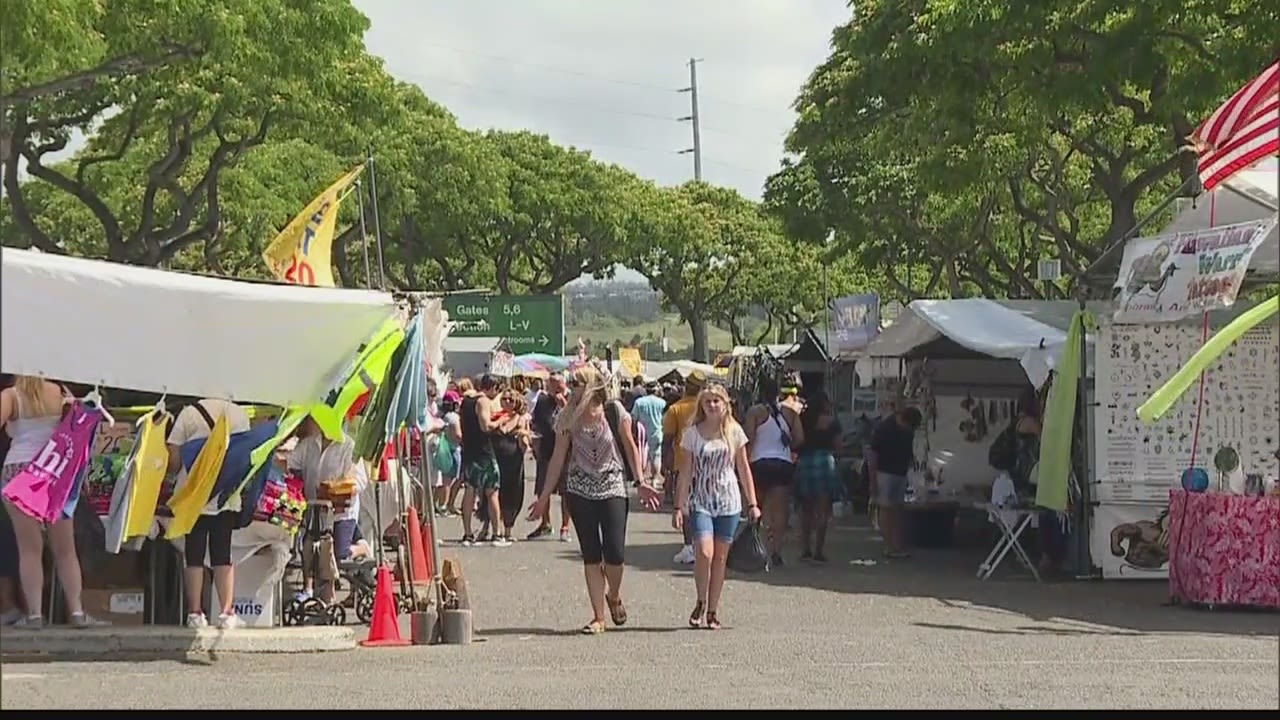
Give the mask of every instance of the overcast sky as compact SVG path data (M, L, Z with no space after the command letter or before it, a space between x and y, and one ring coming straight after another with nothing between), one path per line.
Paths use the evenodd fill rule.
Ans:
M679 184L693 177L692 155L678 153L693 146L690 123L677 120L690 114L689 94L677 92L690 84L688 60L696 56L704 179L759 199L765 178L778 167L784 136L793 123L792 101L814 67L826 58L831 30L849 16L843 0L353 0L373 23L366 39L368 51L383 58L394 77L419 85L432 99L446 106L464 127L533 131L546 134L555 142L591 151L593 155L663 184ZM619 272L620 279L639 280L638 273Z
M550 136L555 142L589 150L596 156L664 184L677 184L693 177L692 156L676 153L692 145L690 123L675 120L689 114L689 96L675 91L689 85L688 59L698 57L704 179L758 199L765 177L778 167L783 137L794 121L790 104L811 70L827 56L830 31L850 13L842 0L354 0L373 23L366 42L370 52L384 58L392 75L421 86L428 96L448 107L465 127L536 131Z

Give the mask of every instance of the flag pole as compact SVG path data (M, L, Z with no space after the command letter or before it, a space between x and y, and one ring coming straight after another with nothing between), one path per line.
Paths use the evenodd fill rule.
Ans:
M369 170L373 219L379 276L379 288L386 291L386 281L384 259L377 195L376 175L374 165L374 158L370 149L367 153L367 166Z
M364 193L358 191L362 188L362 181L357 180L357 185L359 209L359 218L362 241L362 248L364 268L366 285L366 289L372 290L372 284L368 236L366 224L365 203Z

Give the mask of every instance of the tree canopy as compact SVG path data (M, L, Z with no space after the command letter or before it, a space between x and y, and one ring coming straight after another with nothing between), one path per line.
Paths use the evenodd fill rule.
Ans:
M1195 192L1195 155L1187 140L1198 121L1274 59L1274 29L1280 25L1280 10L1241 0L1203 0L1138 3L1121 8L1100 0L1048 0L1039 3L959 2L950 0L861 0L851 3L851 20L833 30L831 56L815 70L796 99L797 120L786 144L791 157L768 183L766 201L793 233L815 239L834 234L837 245L869 265L883 267L889 284L905 297L983 293L991 296L1038 297L1072 291L1069 280L1048 288L1035 282L1036 261L1057 257L1073 280L1172 192Z

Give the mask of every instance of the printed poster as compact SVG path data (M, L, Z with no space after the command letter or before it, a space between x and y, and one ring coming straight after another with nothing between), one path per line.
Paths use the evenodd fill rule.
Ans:
M1266 237L1276 228L1277 220L1271 218L1218 227L1132 240L1126 245L1119 273L1112 293L1117 303L1114 319L1116 323L1133 324L1174 321L1233 305L1253 254Z
M864 294L839 298L832 301L832 354L839 355L861 351L878 335L880 323L879 314L879 299L877 294Z

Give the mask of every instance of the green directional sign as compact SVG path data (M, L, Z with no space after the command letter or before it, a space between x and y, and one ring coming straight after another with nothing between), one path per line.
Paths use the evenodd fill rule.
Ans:
M564 312L563 297L557 294L516 296L496 295L450 295L445 298L444 305L450 320L456 323L450 335L458 337L495 337L503 339L514 355L534 352L561 355L564 348Z

